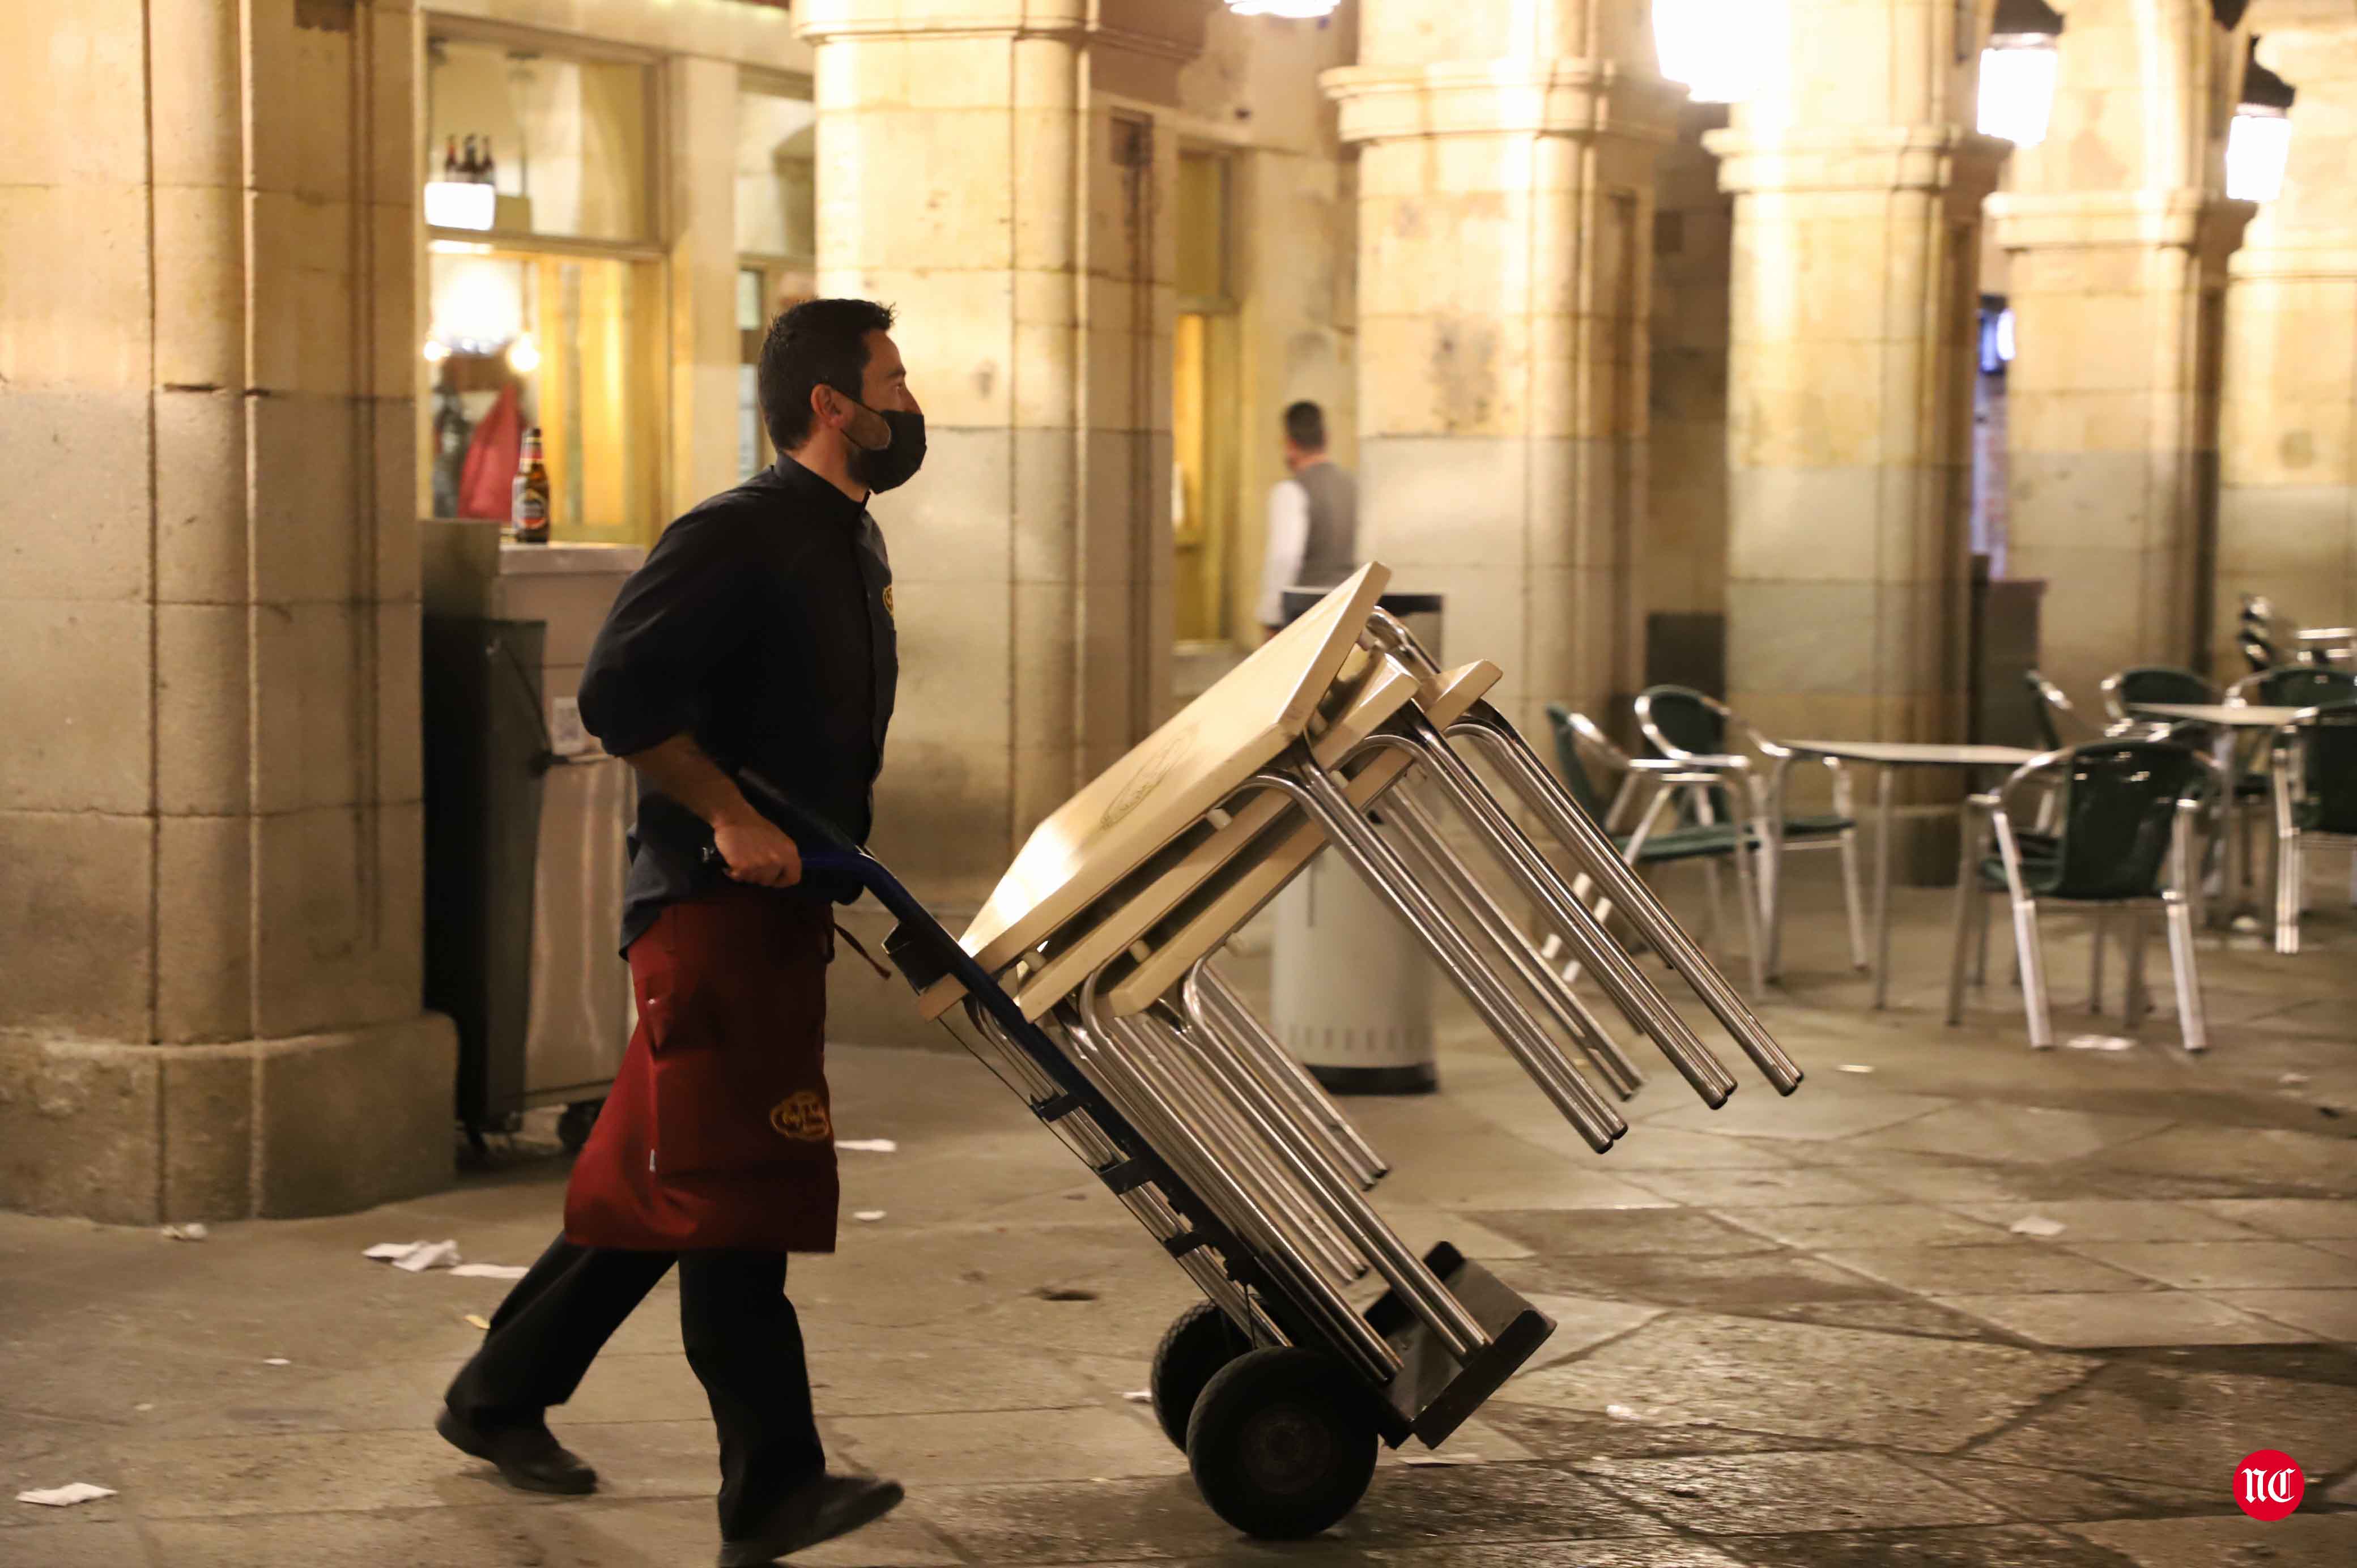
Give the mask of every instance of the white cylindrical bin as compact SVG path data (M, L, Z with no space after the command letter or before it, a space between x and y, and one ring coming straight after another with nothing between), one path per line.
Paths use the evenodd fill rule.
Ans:
M1345 860L1332 851L1321 852L1274 902L1272 1023L1277 1038L1330 1093L1427 1093L1438 1088L1432 1027L1431 965L1417 938ZM1437 595L1390 594L1378 603L1405 622L1428 652L1439 657L1441 596ZM1316 604L1321 593L1290 589L1285 598L1288 620Z

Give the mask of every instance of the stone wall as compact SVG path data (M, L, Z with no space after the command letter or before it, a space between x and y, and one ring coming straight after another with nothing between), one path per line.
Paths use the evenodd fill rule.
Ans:
M29 0L0 13L0 77L13 108L0 143L1 456L13 480L0 499L0 595L14 643L0 684L13 732L0 785L0 1206L135 1221L342 1209L437 1186L449 1172L452 1038L446 1020L422 1015L418 635L414 438L417 15L405 0L152 0L147 5Z

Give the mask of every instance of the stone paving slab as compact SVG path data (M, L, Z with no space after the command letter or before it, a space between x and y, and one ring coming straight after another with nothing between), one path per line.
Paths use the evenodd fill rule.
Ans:
M2053 1249L2016 1243L2005 1245L1904 1247L1826 1251L1826 1261L1910 1292L1943 1298L1957 1293L2151 1292L2158 1288L2151 1280L2088 1258Z
M2209 1199L2185 1205L2252 1230L2298 1240L2357 1239L2357 1203L2320 1199Z
M1692 1314L1660 1320L1574 1363L1535 1374L1501 1391L1503 1401L1600 1412L1617 1404L1667 1423L1706 1423L1837 1440L1939 1451L1956 1448L2081 1381L2095 1369L2079 1359L2008 1347L1893 1336L1860 1330Z
M2312 1336L2210 1296L2173 1291L2135 1293L2113 1291L2097 1294L2061 1293L1958 1294L1937 1297L1941 1305L1972 1316L2031 1342L2058 1348L2087 1349L2204 1344L2208 1345L2287 1344L2303 1342Z
M2119 1521L2071 1527L2071 1533L2117 1553L2137 1568L2217 1568L2228 1564L2265 1564L2266 1568L2345 1568L2357 1559L2357 1514L2298 1515L2268 1524L2235 1514L2196 1520Z
M1939 1481L1889 1455L1873 1453L1813 1451L1795 1453L1773 1452L1698 1457L1594 1461L1577 1468L1620 1496L1666 1517L1676 1526L1715 1536L1810 1532L1868 1527L1899 1528L2005 1522L2013 1517L2007 1510Z
M2357 1288L2357 1261L2338 1257L2316 1248L2291 1241L2255 1240L2212 1242L2092 1242L2072 1245L2074 1252L2181 1289L2204 1290L2329 1288Z
M2050 1402L1971 1449L1974 1457L2189 1487L2208 1477L2225 1487L2238 1461L2259 1447L2271 1447L2290 1454L2311 1474L2332 1477L2357 1466L2357 1422L2350 1419L2357 1393L2346 1386L2270 1377L2184 1369L2145 1362L2124 1362L2104 1367L2060 1400Z

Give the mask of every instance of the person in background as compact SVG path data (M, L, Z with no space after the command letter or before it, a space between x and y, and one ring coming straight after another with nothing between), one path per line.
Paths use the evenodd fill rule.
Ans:
M758 383L778 463L673 521L625 586L594 642L579 691L584 725L638 773L641 790L619 932L638 1002L638 1028L568 1186L564 1230L499 1307L479 1350L449 1387L436 1430L524 1490L580 1495L595 1488L596 1474L548 1431L545 1411L568 1400L604 1342L674 1265L683 1343L720 1431L719 1568L751 1568L872 1523L902 1499L897 1482L826 1472L796 1314L785 1293L789 1253L834 1251L839 1194L824 1048L825 977L835 935L829 899L857 895L803 874L798 845L763 811L759 779L854 843L866 838L899 671L889 564L868 500L912 477L925 454L924 423L891 336L891 310L863 299L818 299L794 306L770 328Z
M1284 622L1283 596L1287 587L1329 588L1342 583L1356 567L1357 486L1352 476L1329 459L1324 417L1318 403L1300 400L1284 411L1284 461L1292 477L1277 484L1271 492L1262 593L1256 611L1265 641Z

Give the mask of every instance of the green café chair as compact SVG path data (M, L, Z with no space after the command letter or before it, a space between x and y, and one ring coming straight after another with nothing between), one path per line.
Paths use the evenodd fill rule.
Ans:
M2203 812L2217 786L2217 766L2195 748L2175 742L2118 736L2041 755L2018 769L1993 794L1975 798L1982 810L1968 821L1961 860L1947 1019L1961 1021L1968 950L1987 919L1986 895L2008 894L2031 1046L2043 1050L2053 1044L2038 916L2041 904L2061 903L2126 918L2126 1021L2132 1028L2149 1004L2142 979L2147 920L2156 908L2165 917L2184 1049L2199 1053L2209 1043L2195 957L2192 890L2199 863L2193 843ZM2025 854L2014 816L2060 778L2059 823L2050 858Z
M2299 926L2304 908L2304 854L2309 843L2323 843L2357 851L2357 701L2339 703L2311 710L2276 735L2271 776L2276 842L2276 951L2289 955L2299 951Z
M1632 757L1613 743L1592 720L1555 703L1545 708L1555 741L1558 771L1574 800L1608 833L1625 863L1636 868L1685 862L1701 862L1708 875L1712 921L1722 915L1716 865L1722 861L1734 862L1756 993L1762 988L1764 955L1749 861L1758 847L1754 832L1732 821L1684 823L1665 816L1681 787L1715 784L1717 774L1687 768L1670 759ZM1590 760L1617 780L1609 801L1598 787ZM1585 899L1591 889L1585 875L1574 880L1574 893ZM1596 907L1599 921L1609 920L1612 906L1608 898ZM1632 831L1620 830L1633 811L1638 819ZM1641 811L1636 808L1649 783L1653 787ZM1566 981L1577 978L1576 962L1566 971Z
M2307 664L2287 664L2235 681L2227 694L2229 703L2245 703L2256 705L2307 708L2357 700L2357 671Z
M2044 747L2051 751L2096 736L2097 727L2082 716L2066 693L2036 669L2024 671L2024 682L2035 700L2033 711Z
M2123 670L2104 678L2100 686L2111 734L2165 731L2173 727L2170 722L2140 717L2131 711L2136 704L2146 703L2214 704L2221 701L2217 687L2204 677L2186 670L2164 666L2138 666Z
M1770 789L1749 752L1780 762L1795 757L1717 701L1688 687L1654 685L1636 698L1635 710L1641 730L1659 755L1688 770L1713 775L1711 782L1680 786L1680 805L1686 821L1700 824L1742 818L1754 822L1754 833L1769 844L1760 887L1763 909L1781 906L1772 893L1785 855L1802 851L1832 850L1840 854L1853 966L1863 972L1868 965L1849 773L1840 758L1819 758L1833 776L1833 812L1786 816L1769 832Z

